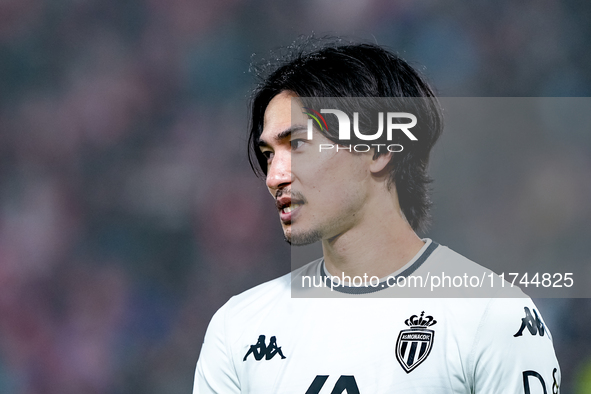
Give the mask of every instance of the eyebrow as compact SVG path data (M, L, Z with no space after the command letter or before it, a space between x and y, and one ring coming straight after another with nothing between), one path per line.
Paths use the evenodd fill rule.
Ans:
M273 139L278 142L290 137L293 133L294 134L303 130L307 130L307 127L306 127L302 125L294 125L284 130L275 136ZM259 147L265 147L270 145L264 140L259 138L256 145Z

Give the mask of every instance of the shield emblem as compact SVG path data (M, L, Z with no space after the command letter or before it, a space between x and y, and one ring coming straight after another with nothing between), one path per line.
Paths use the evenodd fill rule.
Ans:
M427 357L431 350L434 338L434 331L427 329L415 329L401 330L396 343L396 355L397 359L404 370L409 373L421 364Z

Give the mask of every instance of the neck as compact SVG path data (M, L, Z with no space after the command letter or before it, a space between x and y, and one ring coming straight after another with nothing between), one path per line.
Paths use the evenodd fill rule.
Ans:
M394 192L394 197L380 203L371 202L365 205L366 208L362 219L352 227L334 237L322 241L323 251L326 268L331 275L336 276L346 275L351 276L375 276L382 278L398 270L410 261L424 245L422 241L403 217Z

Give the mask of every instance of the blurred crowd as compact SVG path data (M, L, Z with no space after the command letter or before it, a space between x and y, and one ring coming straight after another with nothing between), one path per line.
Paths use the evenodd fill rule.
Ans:
M7 0L0 2L0 392L10 394L189 393L194 369L209 318L232 295L290 271L290 249L283 241L275 210L263 182L255 178L246 159L247 101L255 79L249 72L250 61L265 58L269 50L288 44L301 34L330 32L369 39L392 48L421 69L444 96L591 96L591 3L572 1L465 1L299 0L284 2L269 0L170 0ZM477 260L483 256L551 261L565 259L591 265L588 249L591 218L591 133L558 132L542 137L559 148L532 151L520 171L504 159L474 157L471 168L455 168L453 156L470 154L470 147L449 147L448 156L436 159L434 225L427 235ZM587 299L542 299L537 301L552 331L563 374L563 394L591 393L591 302ZM532 227L507 228L506 221L517 215ZM473 144L488 142L475 134Z

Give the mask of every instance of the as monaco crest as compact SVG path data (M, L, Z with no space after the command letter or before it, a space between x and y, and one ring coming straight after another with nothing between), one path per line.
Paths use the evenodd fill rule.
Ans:
M434 331L426 328L438 323L432 316L425 316L423 311L420 316L414 315L405 321L405 324L411 328L407 330L401 330L396 343L396 355L397 359L404 370L409 373L419 366L427 357L431 350L434 338Z

